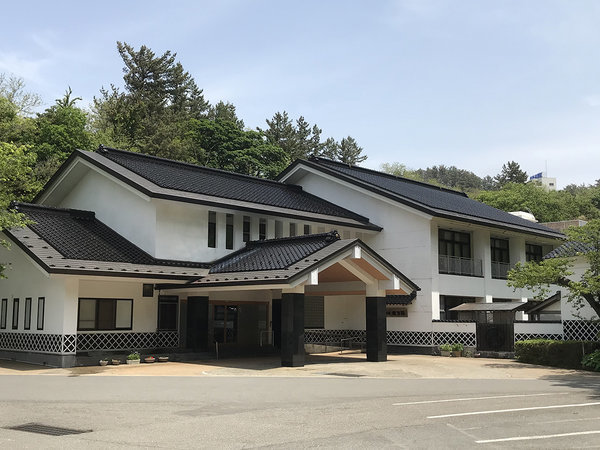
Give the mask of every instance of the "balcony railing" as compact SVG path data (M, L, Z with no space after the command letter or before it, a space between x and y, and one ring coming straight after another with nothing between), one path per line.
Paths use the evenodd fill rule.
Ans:
M482 277L483 275L482 264L482 260L467 258L442 255L439 255L439 273L446 274L460 275Z
M492 261L491 264L491 268L492 278L501 279L507 279L507 274L510 269L511 268L509 263L507 263Z

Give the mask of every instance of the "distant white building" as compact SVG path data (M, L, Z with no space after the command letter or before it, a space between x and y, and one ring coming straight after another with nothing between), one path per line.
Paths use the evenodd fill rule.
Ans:
M537 184L542 186L546 191L556 191L556 177L548 177L546 172L541 172L534 175L530 176L529 181Z

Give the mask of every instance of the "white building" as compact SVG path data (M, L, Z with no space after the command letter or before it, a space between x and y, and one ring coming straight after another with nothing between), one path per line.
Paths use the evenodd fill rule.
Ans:
M280 347L283 365L302 365L305 344L338 344L344 339L366 342L368 359L384 360L387 346L430 348L450 340L476 346L475 323L457 321L463 312L451 310L464 303L480 304L471 311L483 310L491 322L496 311L518 308L530 293L514 291L505 284L506 272L515 262L540 258L558 245L563 234L475 201L458 192L320 158L295 162L274 182L107 148L95 152L75 151L31 204L17 204L17 208L36 223L5 233L13 248L0 254L0 260L9 262L8 279L0 280L0 356L68 367L86 352L181 348L213 351L217 342L221 351L253 352ZM557 334L552 326L540 334Z

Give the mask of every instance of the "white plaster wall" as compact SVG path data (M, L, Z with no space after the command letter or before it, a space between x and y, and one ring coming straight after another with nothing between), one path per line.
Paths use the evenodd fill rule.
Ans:
M326 296L324 299L324 329L345 329L362 330L366 329L366 305L364 296Z
M561 320L578 320L582 319L587 320L595 320L598 318L593 309L588 304L586 301L582 301L583 307L580 309L576 309L573 303L568 301L569 290L568 289L556 286L556 290L561 290ZM575 259L575 265L573 269L574 274L568 277L573 280L580 280L582 275L588 266L585 257L579 257Z
M476 332L476 324L468 322L432 322L432 330L435 332Z
M555 323L535 323L537 322L522 323L516 322L514 325L514 332L517 333L544 334L563 334L563 327L561 322Z
M55 334L71 333L71 326L65 319L65 315L68 308L67 304L72 300L72 283L68 283L64 277L56 276L49 276L35 265L17 245L12 245L10 251L0 246L0 261L8 265L6 272L7 279L0 279L0 298L8 298L7 326L2 332L42 333ZM44 330L37 331L38 297L45 297ZM24 330L25 302L26 297L32 297L31 320L30 330ZM12 330L12 310L14 298L19 298L19 314L18 329ZM0 239L6 239L5 235L0 232Z
M150 254L155 256L155 245L156 217L155 206L151 203L149 198L135 192L121 182L90 169L74 188L56 206L83 210L94 211L98 219Z
M124 281L117 278L106 278L102 279L82 279L79 283L79 293L78 297L133 299L133 316L132 331L139 332L153 332L157 330L158 294L156 290L154 297L142 297L142 291L143 281ZM75 323L77 319L77 308L75 308L74 313Z

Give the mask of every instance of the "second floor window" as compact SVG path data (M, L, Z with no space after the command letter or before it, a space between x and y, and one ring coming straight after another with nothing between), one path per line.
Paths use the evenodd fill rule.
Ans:
M243 242L245 243L250 241L251 239L251 218L248 216L244 216L243 219Z
M266 239L267 231L267 223L266 219L262 219L262 217L259 222L259 240L264 240Z
M509 255L509 241L505 239L491 238L490 242L491 244L491 259L493 262L506 263L508 264L510 262Z
M542 260L543 254L542 246L533 244L526 244L526 261L536 261L538 262Z
M289 226L289 235L290 237L294 237L297 235L296 224L297 223L290 223Z
M234 218L233 214L227 214L226 217L226 249L233 249L234 243Z
M305 224L304 227L304 235L307 235L311 234L311 226L307 224Z
M470 234L468 233L458 232L449 230L439 229L438 234L439 243L438 241L439 249L439 255L467 258L471 258Z
M216 212L212 211L209 211L208 216L208 247L212 248L216 248Z

